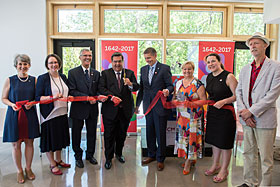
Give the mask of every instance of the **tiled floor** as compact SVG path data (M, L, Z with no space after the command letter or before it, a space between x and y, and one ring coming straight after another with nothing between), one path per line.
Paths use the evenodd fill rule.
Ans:
M237 157L232 159L229 170L229 175L228 180L220 184L216 184L212 182L211 177L208 177L203 174L204 170L208 168L213 158L207 157L199 159L195 168L189 175L184 176L180 167L182 160L174 157L168 157L165 162L165 170L159 173L156 169L156 162L152 163L147 166L141 166L141 159L140 136L131 136L127 138L124 150L124 155L126 159L126 163L122 164L113 158L113 167L109 170L104 169L104 162L105 162L103 150L100 143L100 137L98 137L97 144L97 151L95 155L99 163L98 165L91 165L89 162L85 161L85 169L75 168L75 162L72 149L63 151L63 156L64 160L71 163L72 167L69 169L63 169L64 174L61 176L55 176L50 172L48 162L45 154L43 154L41 158L38 146L39 140L37 138L34 145L35 147L34 159L32 168L37 178L33 181L27 181L23 184L16 184L16 170L12 159L11 148L11 144L7 143L0 143L0 187L6 187L22 186L27 187L68 187L73 186L77 187L81 186L85 187L89 186L96 187L148 187L152 186L161 187L175 187L198 186L205 186L209 187L213 186L217 187L224 186L235 186L242 183L243 161L241 152L237 152ZM273 182L274 185L280 185L280 162L276 160L274 169ZM86 147L86 145L84 141L81 146Z

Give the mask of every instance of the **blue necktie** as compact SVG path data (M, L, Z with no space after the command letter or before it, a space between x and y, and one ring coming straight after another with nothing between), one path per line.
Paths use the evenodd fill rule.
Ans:
M148 79L149 77L149 84L151 85L153 74L153 68L155 67L150 67L149 74Z

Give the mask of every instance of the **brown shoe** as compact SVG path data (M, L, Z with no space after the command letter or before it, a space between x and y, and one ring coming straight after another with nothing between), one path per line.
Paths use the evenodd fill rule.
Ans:
M157 165L157 169L158 171L162 171L164 168L164 163L162 162L158 162Z
M148 163L152 162L156 160L155 158L147 157L148 158L144 158L142 161L142 165L146 164L150 164Z

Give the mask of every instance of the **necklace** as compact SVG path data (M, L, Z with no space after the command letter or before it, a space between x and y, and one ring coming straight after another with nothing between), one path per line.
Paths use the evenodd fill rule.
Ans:
M18 76L20 75L17 75L18 79L22 82L27 82L28 78L29 80L29 75L25 78L27 79L23 79Z
M64 89L62 83L61 78L59 75L59 80L61 85L62 91L61 93L60 87L56 84L56 83L53 78L51 74L49 73L50 76L56 87L57 87L60 95L60 92L63 96L64 92Z

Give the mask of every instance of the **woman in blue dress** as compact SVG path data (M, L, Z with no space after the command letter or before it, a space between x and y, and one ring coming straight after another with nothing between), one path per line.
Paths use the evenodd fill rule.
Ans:
M17 183L23 183L25 182L21 160L22 154L21 147L21 143L24 142L25 144L25 155L26 165L25 170L27 179L34 180L35 176L31 169L32 160L34 151L33 142L35 138L39 137L39 124L36 110L36 106L30 105L17 106L15 102L27 100L31 101L35 100L35 90L36 78L32 76L28 75L28 71L31 65L30 58L24 54L20 54L15 57L14 61L14 65L16 68L18 73L8 78L5 82L2 94L2 102L8 106L4 127L3 142L11 142L13 147L12 153L15 164L17 168Z

